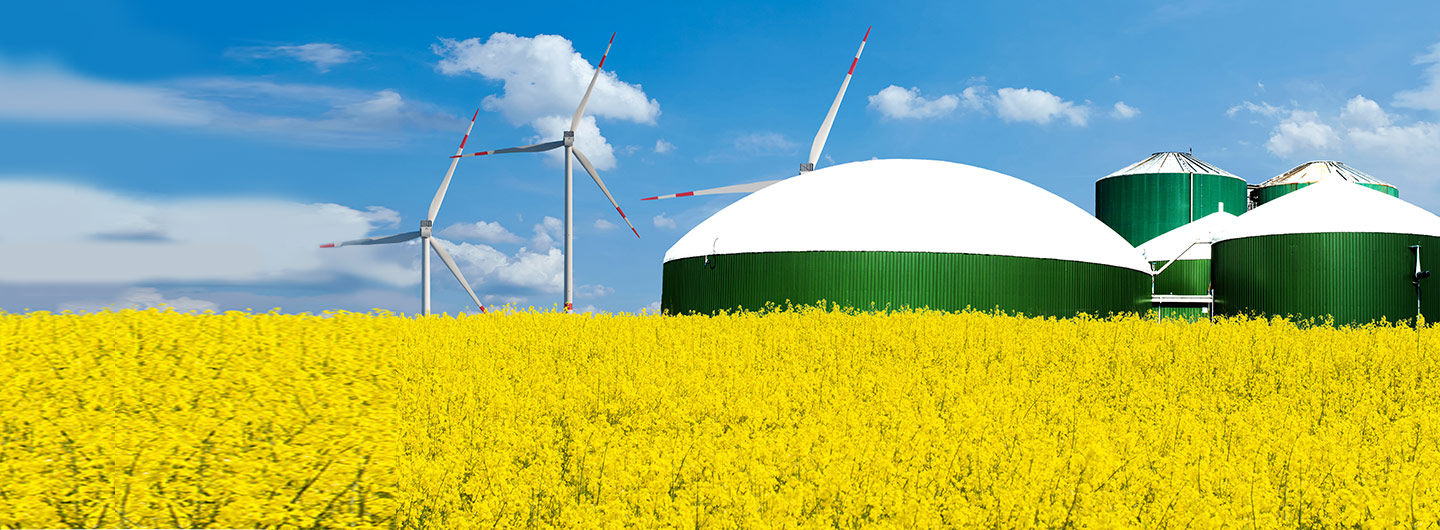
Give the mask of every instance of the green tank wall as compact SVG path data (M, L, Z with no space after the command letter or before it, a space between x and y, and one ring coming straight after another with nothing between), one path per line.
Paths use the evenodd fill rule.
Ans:
M1224 203L1226 212L1236 215L1245 214L1247 207L1247 184L1240 178L1203 174L1193 174L1194 186L1193 204L1191 200L1191 173L1158 173L1116 176L1096 181L1096 216L1127 240L1133 246L1137 246L1158 236L1218 210L1219 204Z
M1155 277L1154 294L1195 295L1207 295L1210 287L1210 260L1181 260L1173 263L1160 274ZM1154 270L1158 270L1165 265L1165 261L1151 262Z
M1159 313L1158 318L1164 320L1178 319L1192 322L1208 319L1207 306L1200 304L1175 304L1157 304L1154 309Z
M1413 319L1416 313L1415 291L1411 281L1415 259L1408 247L1419 243L1422 247L1422 266L1440 272L1440 238L1413 235L1342 232L1259 236L1216 242L1212 248L1212 272L1214 281L1216 312L1220 315L1254 314L1308 318L1332 315L1336 325L1369 323L1384 318L1392 322ZM1425 291L1423 313L1428 322L1440 317L1440 277L1421 281Z
M1256 206L1260 205L1297 190L1312 183L1295 183L1291 184L1274 185L1257 188L1256 193ZM1398 189L1392 186L1388 186L1364 183L1359 183L1359 185L1379 191L1398 198L1399 196Z
M1149 309L1149 275L1140 271L1104 265L1060 260L949 253L897 252L775 252L709 256L674 260L663 264L662 310L674 314L763 309L767 303L809 305L821 301L864 310L877 309L926 308L949 311L998 309L1032 315L1069 317L1081 312L1100 315Z

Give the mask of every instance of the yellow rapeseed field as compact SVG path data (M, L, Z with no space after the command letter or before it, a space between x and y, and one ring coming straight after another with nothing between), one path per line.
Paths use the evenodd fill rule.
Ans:
M1035 319L977 313L854 314L818 310L709 317L587 316L526 312L416 319L380 314L183 314L150 310L90 314L0 313L0 527L445 528L584 527L1105 528L1435 527L1440 516L1440 330L1382 326L1340 329L1258 319L1191 324L1140 319Z

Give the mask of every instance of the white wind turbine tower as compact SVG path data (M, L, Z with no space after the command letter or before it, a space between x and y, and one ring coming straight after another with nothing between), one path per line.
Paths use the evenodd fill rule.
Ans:
M837 94L813 142L807 162L800 165L800 174L813 171L823 149L837 112L867 40L871 28L867 28L867 31ZM643 200L652 200L715 194L744 193L752 193L785 179L780 179L712 188L644 198Z
M321 245L321 248L332 248L346 246L400 243L419 237L422 242L421 254L422 314L428 316L431 311L430 250L432 249L439 256L477 305L481 312L485 312L485 308L472 289L451 256L438 241L432 241L433 222L439 210L459 159L453 159L432 201L425 219L420 222L419 230L394 235L374 237ZM457 151L457 155L462 152L478 114L477 109Z
M524 146L484 151L467 154L458 153L451 159L456 159L467 156L479 156L493 154L542 152L564 147L564 188L565 192L564 207L564 304L566 313L573 312L573 294L574 286L573 263L573 185L571 156L578 160L627 224L638 239L638 233L625 215L588 159L574 144L575 129L579 126L584 111L614 39L614 33L575 112L569 129L564 131L562 140Z

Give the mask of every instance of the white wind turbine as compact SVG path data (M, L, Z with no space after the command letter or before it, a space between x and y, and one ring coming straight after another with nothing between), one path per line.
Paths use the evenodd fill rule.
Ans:
M481 312L485 312L485 308L466 280L451 256L438 241L432 241L433 222L439 210L459 159L453 159L432 201L425 219L420 222L419 230L394 235L374 237L321 245L321 248L332 248L346 246L400 243L419 237L422 242L421 254L422 314L429 316L431 308L430 253L431 248L439 256L477 305ZM462 152L478 113L477 109L457 151L457 155Z
M830 131L837 112L859 59L867 41L870 27L867 31L837 94L813 142L807 162L800 165L800 173L803 174L814 170ZM716 194L749 193L765 188L784 179L764 181L719 187L644 198L643 200L653 200Z
M464 154L457 153L452 159L470 156L480 156L492 154L545 152L562 146L565 150L564 159L564 305L566 313L573 312L573 294L574 286L573 263L573 185L571 156L578 160L627 224L638 239L638 233L625 215L588 159L574 144L575 129L579 126L584 111L614 39L613 33L610 41L575 112L569 129L565 131L561 140L544 143Z

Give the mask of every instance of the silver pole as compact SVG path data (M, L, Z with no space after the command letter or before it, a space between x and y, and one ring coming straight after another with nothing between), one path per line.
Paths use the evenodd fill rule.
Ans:
M431 309L430 269L431 261L431 242L429 237L422 237L422 268L421 272L422 280L422 315L426 316L430 315Z
M572 149L569 141L564 150L565 195L564 232L564 305L565 313L573 313L573 219L572 210L573 206ZM566 141L573 137L573 132L566 132Z

